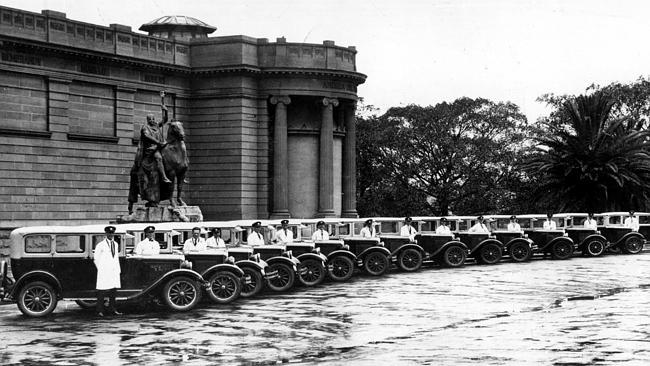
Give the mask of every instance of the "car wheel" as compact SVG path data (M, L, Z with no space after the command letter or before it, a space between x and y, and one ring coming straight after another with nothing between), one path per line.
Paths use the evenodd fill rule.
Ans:
M364 268L367 273L374 276L380 276L386 273L389 267L389 262L388 257L384 254L376 251L370 253L365 257L364 261Z
M242 289L242 282L240 278L231 272L227 271L218 271L212 275L209 280L209 286L207 290L207 294L213 302L223 304L230 303L238 298Z
M275 263L268 266L277 271L277 277L274 278L268 281L268 287L272 290L277 292L281 292L286 291L293 287L295 280L295 273L293 269L288 265L284 263Z
M523 262L529 260L532 254L531 248L527 243L521 242L516 242L510 246L509 253L512 260L516 262Z
M591 240L585 245L583 250L583 254L594 257L599 256L603 254L605 250L605 243L600 240L594 239L592 240Z
M258 271L250 267L242 268L244 275L250 277L250 284L244 284L241 291L240 296L245 298L252 297L256 295L262 291L264 284L262 274Z
M457 245L451 245L443 251L442 256L442 262L445 266L450 267L459 267L463 265L465 261L466 257L466 251L461 247Z
M86 310L95 309L97 305L97 301L95 300L75 300L75 303L80 307Z
M573 253L573 244L565 240L561 240L554 243L551 248L551 255L553 259L565 260L571 257Z
M489 243L484 245L479 249L478 258L477 258L480 263L487 264L494 264L498 263L502 256L502 251L499 245L493 243Z
M326 271L324 263L320 260L313 259L309 258L301 261L301 267L306 269L305 273L300 274L298 278L301 283L306 286L315 286L323 282L326 275Z
M179 276L168 281L163 288L163 300L169 309L176 311L188 311L195 307L199 302L201 298L201 289L196 281L187 277Z
M631 236L625 240L622 247L622 251L626 254L637 254L641 252L644 244L642 239L640 237L636 236Z
M58 299L51 285L41 281L37 281L35 282L27 283L20 291L18 296L17 303L20 310L24 315L31 317L43 317L48 315L53 312L57 305Z
M421 252L413 248L407 248L401 252L398 256L398 265L400 269L407 272L411 272L419 270L421 268L423 259Z
M329 260L329 275L332 280L339 282L347 281L352 277L354 270L354 262L349 258L345 256L337 256Z

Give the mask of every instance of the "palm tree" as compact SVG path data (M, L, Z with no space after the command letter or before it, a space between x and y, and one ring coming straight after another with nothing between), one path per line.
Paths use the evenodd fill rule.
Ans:
M581 95L575 98L567 100L553 117L543 125L544 129L535 140L539 143L524 168L532 176L539 180L539 187L535 193L537 201L556 210L584 211L597 212L613 210L643 209L650 195L650 135L647 130L638 130L631 128L622 120L613 121L609 117L615 102L613 98L602 92L598 91L588 96Z

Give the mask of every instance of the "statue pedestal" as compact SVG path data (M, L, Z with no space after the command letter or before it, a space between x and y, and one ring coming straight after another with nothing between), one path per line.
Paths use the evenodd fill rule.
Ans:
M117 215L116 223L152 222L199 222L204 220L200 209L198 206L179 206L175 207L169 206L147 207L143 204L135 204L133 207L133 214L129 215Z

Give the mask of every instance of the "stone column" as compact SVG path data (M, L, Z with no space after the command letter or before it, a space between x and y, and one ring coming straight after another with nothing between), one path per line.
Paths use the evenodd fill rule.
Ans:
M335 216L333 200L333 122L334 124L333 108L339 105L338 99L332 98L323 98L321 108L322 114L320 134L319 155L319 192L318 217L331 217Z
M356 103L352 103L345 108L344 121L346 132L343 149L343 190L342 210L341 217L359 217L356 208L356 122L355 117L356 107Z
M272 96L270 103L276 105L275 111L273 151L273 204L271 218L289 218L290 214L288 208L288 160L287 121L287 106L291 101L288 96Z

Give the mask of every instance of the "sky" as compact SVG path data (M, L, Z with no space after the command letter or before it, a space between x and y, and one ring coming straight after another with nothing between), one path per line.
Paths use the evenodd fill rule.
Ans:
M174 0L0 0L1 5L37 12L47 9L65 12L68 18L103 25L117 23L131 26L135 31L142 24L164 15L185 15L194 17L218 28L212 36L243 35L273 40L285 36L288 42L320 43L324 40L334 40L338 46L357 46L357 70L368 76L366 83L359 87L358 94L366 104L376 106L381 113L393 106L416 104L426 106L467 96L515 102L530 121L548 113L547 107L535 100L544 93L577 94L593 83L604 85L617 81L627 83L650 74L650 23L647 19L650 12L650 2L625 0L430 0L426 1L390 0L365 1L361 0L254 0Z

